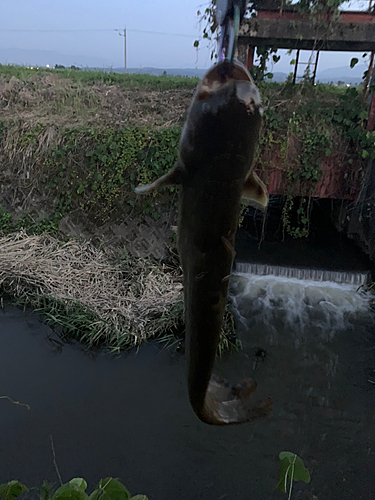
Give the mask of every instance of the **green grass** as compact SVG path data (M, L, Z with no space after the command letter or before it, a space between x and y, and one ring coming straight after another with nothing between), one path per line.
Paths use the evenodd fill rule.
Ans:
M199 80L198 78L165 75L163 76L157 76L145 74L136 74L131 73L125 74L95 70L52 69L44 68L40 67L31 69L30 67L11 65L0 65L0 73L8 78L13 76L21 80L26 81L34 74L42 75L51 74L56 74L62 78L68 78L76 82L81 82L87 85L92 85L99 82L108 85L118 84L118 85L129 88L149 88L155 90L186 89L190 89L195 88Z

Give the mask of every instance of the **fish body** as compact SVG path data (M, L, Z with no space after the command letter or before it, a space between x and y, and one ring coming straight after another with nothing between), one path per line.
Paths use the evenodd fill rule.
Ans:
M149 192L163 185L180 184L180 200L177 239L178 250L184 275L184 295L189 397L192 407L200 419L209 424L222 425L252 420L269 412L271 402L267 400L249 408L248 397L257 385L250 380L235 388L212 377L213 368L222 325L230 275L235 254L234 243L242 199L246 199L260 207L265 207L268 199L265 187L253 171L253 163L262 120L262 109L258 91L245 67L241 63L224 61L212 67L203 78L194 95L181 136L178 160L170 172L152 184L138 188L138 192Z

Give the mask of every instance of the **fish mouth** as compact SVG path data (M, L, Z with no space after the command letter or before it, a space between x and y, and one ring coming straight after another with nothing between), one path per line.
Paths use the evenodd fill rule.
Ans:
M211 95L224 88L231 86L236 82L243 81L253 83L252 77L246 68L242 64L237 61L230 62L228 61L223 61L213 66L205 75L202 80L198 96L200 101L208 99Z

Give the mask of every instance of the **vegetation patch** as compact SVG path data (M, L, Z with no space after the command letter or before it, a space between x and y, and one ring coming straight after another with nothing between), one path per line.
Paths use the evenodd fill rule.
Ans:
M136 185L151 182L171 168L177 157L178 145L185 113L192 95L189 86L160 91L157 86L135 90L113 81L109 87L105 82L108 74L63 70L34 72L28 69L3 67L3 87L0 79L0 105L5 110L0 124L0 154L6 166L0 173L1 188L0 205L11 211L14 230L29 226L33 220L35 230L58 228L62 218L69 214L82 214L84 221L99 226L117 219L125 220L150 217L156 221L168 212L173 226L177 201L173 188L145 197L136 197L133 190ZM310 199L322 177L322 165L342 164L344 182L348 189L357 182L363 161L375 155L375 133L365 131L363 125L368 112L357 88L341 89L325 85L311 85L308 81L295 87L289 81L283 84L259 82L265 113L264 125L255 168L267 183L262 171L280 171L286 202L283 213L283 222L286 233L294 237L306 237L309 233ZM22 102L28 91L34 98L28 103ZM24 218L17 227L14 218ZM296 194L300 200L296 207ZM92 79L102 78L93 84Z
M339 164L341 171L342 190L349 190L358 184L366 165L364 161L368 158L375 158L375 132L366 131L364 126L368 113L367 105L363 101L360 89L352 88L340 89L327 85L312 85L308 83L295 86L287 81L276 93L277 85L264 83L260 84L265 108L263 134L260 141L258 159L256 167L262 177L262 171L280 171L281 184L284 188L285 199L282 220L286 233L295 238L305 237L309 236L309 224L312 205L311 200L318 183L322 180L324 164L325 171Z
M184 330L182 284L182 275L179 267L158 264L151 260L131 257L124 250L120 253L108 249L104 250L98 249L88 242L69 241L63 243L47 234L28 236L23 232L0 238L0 286L3 293L16 298L19 303L30 305L43 315L47 324L58 329L58 333L64 337L86 343L90 346L103 345L115 350L131 348L148 339L154 338L170 343L181 340ZM228 307L222 330L218 354L241 347L234 334L233 314Z
M2 75L0 66L0 107L3 119L27 123L29 128L39 123L54 125L58 127L66 126L73 127L92 125L97 128L112 127L116 129L126 126L142 125L163 126L183 122L183 116L189 104L193 91L188 88L181 90L172 88L163 90L154 87L149 89L141 87L129 88L118 85L110 85L100 82L90 85L83 82L62 78L57 74L33 74L27 80L22 80L13 76L9 79Z
M146 89L156 90L185 89L194 89L200 79L181 76L164 75L158 76L146 74L128 73L124 74L111 71L107 72L99 70L77 70L77 68L55 68L30 67L11 65L0 65L0 74L7 78L15 77L25 82L35 75L43 77L50 75L56 75L60 78L67 79L87 85L94 85L98 83L102 83L108 85L119 85L128 88L138 88L142 87Z
M125 500L149 500L145 495L140 495L132 496L124 485L116 479L110 477L100 480L97 486L89 496L86 492L87 482L81 478L74 478L67 483L62 484L60 474L55 463L56 470L58 474L61 486L56 489L55 485L44 481L41 487L35 488L37 496L40 500ZM31 490L17 480L13 480L0 485L0 499L5 500L13 500L17 498L27 498L26 494Z
M136 185L154 180L171 168L177 158L178 144L181 132L180 126L155 129L148 127L134 127L117 130L110 128L100 130L89 127L68 129L59 129L45 125L40 125L30 128L15 122L7 122L3 127L3 135L0 147L7 159L7 168L0 171L0 181L4 187L0 202L7 209L17 213L18 228L28 226L27 221L19 219L34 213L34 221L44 220L45 224L58 226L59 221L68 213L82 211L91 222L98 226L111 219L121 216L125 219L131 212L133 220L137 215L150 216L156 220L160 219L162 213L172 208L169 192L155 193L154 197L142 197L138 199L133 190Z
M181 275L177 270L166 270L147 259L119 260L117 256L109 251L97 249L87 242L70 241L63 243L48 235L28 236L24 233L20 233L0 239L0 282L3 292L13 296L23 303L31 305L45 315L49 325L60 325L63 334L91 345L103 344L114 349L128 348L138 345L144 340L172 331L183 314L175 315L176 305L182 302L182 292Z
M143 339L158 335L173 341L173 331L184 329L180 274L176 267L166 273L161 264L134 256L130 243L122 260L101 250L75 242L62 243L42 233L58 234L67 218L83 230L77 234L97 235L96 229L115 224L137 231L146 220L144 238L150 240L164 231L169 245L173 245L171 226L175 225L178 201L174 187L165 189L146 197L136 197L134 186L151 182L168 171L177 159L182 124L196 81L83 71L63 70L36 70L0 66L0 155L2 167L0 171L0 230L6 250L0 255L4 261L2 278L3 288L42 311L48 323L58 324L66 335L92 343L102 343L118 348L136 345ZM261 171L279 170L285 186L286 201L283 216L285 231L293 237L306 237L309 232L310 199L322 175L322 166L327 160L342 165L349 186L354 179L353 166L360 170L367 158L375 158L375 133L365 131L363 127L367 111L358 89L349 88L345 90L323 85L259 82L265 112L264 124L255 168L266 181ZM238 348L229 313L219 349ZM11 262L9 245L14 245L23 257ZM29 245L36 253L28 260L23 258ZM144 84L135 89L132 82L144 77ZM28 243L24 230L38 238ZM96 257L89 265L87 254ZM300 196L299 206L295 206L297 192ZM87 277L81 280L78 271ZM21 232L20 236L11 236L15 232ZM152 233L159 226L160 232Z

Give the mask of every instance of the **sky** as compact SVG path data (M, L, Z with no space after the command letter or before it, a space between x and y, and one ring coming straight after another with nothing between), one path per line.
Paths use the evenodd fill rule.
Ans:
M72 57L72 64L112 67L124 67L124 40L117 30L127 29L127 67L134 68L152 66L162 68L208 68L211 64L210 51L205 45L197 51L193 46L201 31L198 21L197 11L205 8L209 3L202 3L198 0L109 0L59 0L1 0L0 9L0 63L14 62L26 64L35 64L28 52L23 52L22 61L11 61L10 49L21 49L25 51L44 50L52 51ZM358 53L321 53L318 70L347 65L353 56L358 57ZM292 68L289 63L294 56L286 56L284 51L282 60L274 66L273 71L291 72ZM349 9L362 8L368 6L368 0L351 1ZM46 31L10 31L12 30L50 30ZM51 66L59 62L52 59ZM57 30L73 30L66 32ZM309 55L303 56L307 60ZM149 31L155 33L143 33Z

